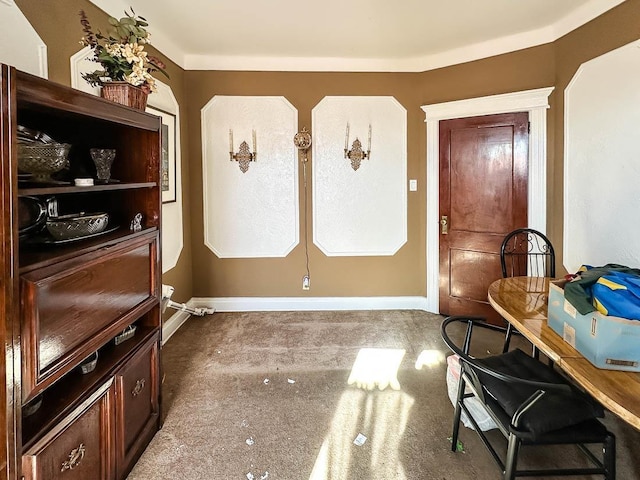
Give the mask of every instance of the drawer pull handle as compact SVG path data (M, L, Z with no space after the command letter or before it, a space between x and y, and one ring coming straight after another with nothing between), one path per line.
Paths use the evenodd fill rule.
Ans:
M144 388L145 384L145 379L143 378L138 380L137 380L136 384L134 388L131 393L133 397L137 396L141 393Z
M69 454L68 460L64 461L62 464L61 472L65 472L67 470L72 470L76 467L80 465L85 455L85 446L82 442L78 447L72 450Z

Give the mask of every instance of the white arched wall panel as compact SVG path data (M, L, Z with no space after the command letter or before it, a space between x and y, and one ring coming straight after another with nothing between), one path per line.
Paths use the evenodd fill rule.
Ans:
M182 211L183 202L182 198L180 114L179 105L170 86L156 78L156 85L157 91L148 96L148 106L171 114L176 116L176 130L175 147L176 161L175 166L176 184L176 202L162 203L162 268L164 273L174 268L177 264L184 245L184 229ZM94 71L99 65L89 59L93 57L93 51L88 47L84 47L70 58L71 74L71 83L72 87L91 94L100 95L100 87L94 87L90 85L82 78L82 74Z
M582 264L601 265L611 262L640 268L640 223L636 221L640 204L637 181L640 177L640 143L637 138L640 121L640 41L636 41L582 64L565 91L564 214L564 232L563 255L565 269L574 273Z
M328 95L313 108L313 242L328 256L383 256L395 254L407 241L407 194L406 187L407 165L407 149L406 144L407 122L406 110L395 98L387 96L336 97ZM362 161L360 168L354 171L349 160L344 158L346 125L349 124L349 149L357 136L362 143L363 149L367 149L369 126L371 126L371 158Z
M220 258L284 257L299 243L298 192L298 174L297 151L293 142L298 123L298 112L284 97L214 96L201 111L202 144L203 152L204 239L206 246ZM233 130L233 151L238 152L241 141L246 141L252 150L252 132L255 131L257 147L257 161L250 163L248 170L243 174L237 161L230 161L230 130Z
M162 208L162 262L163 274L176 266L183 248L184 229L182 211L183 211L181 166L180 117L179 105L170 86L156 79L156 85L157 91L148 96L148 106L175 115L176 119L175 153L176 157L175 168L176 202L163 203Z
M44 78L48 78L47 57L47 47L13 0L0 0L0 62L13 66L18 69Z

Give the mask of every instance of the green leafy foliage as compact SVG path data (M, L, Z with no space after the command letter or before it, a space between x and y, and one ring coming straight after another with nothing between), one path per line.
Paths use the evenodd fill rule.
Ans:
M81 44L93 48L94 56L92 60L100 64L102 68L81 76L92 86L98 86L111 81L124 81L144 89L148 92L155 91L155 80L150 72L159 72L168 77L165 71L166 66L160 59L148 55L144 48L150 41L150 34L146 29L148 24L145 18L139 16L131 9L130 13L125 10L125 16L119 19L110 16L108 20L110 28L106 35L99 31L94 33L84 11L80 10L81 24L85 35L81 40Z

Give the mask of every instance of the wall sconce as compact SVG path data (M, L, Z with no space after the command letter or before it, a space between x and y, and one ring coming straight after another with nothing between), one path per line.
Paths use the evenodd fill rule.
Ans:
M348 158L354 171L356 171L360 166L361 161L364 159L370 159L371 145L371 126L369 123L368 138L367 152L363 151L361 141L356 137L350 150L348 149L349 145L349 132L350 128L347 122L345 139L344 158Z
M308 159L307 154L308 150L311 145L312 141L311 135L304 126L303 129L295 135L293 140L296 147L303 156L302 163L306 163Z
M249 167L249 163L257 161L257 150L256 131L252 130L253 153L250 151L246 140L241 142L238 153L234 153L233 130L229 128L229 147L230 161L234 160L238 162L240 170L244 173L246 173Z

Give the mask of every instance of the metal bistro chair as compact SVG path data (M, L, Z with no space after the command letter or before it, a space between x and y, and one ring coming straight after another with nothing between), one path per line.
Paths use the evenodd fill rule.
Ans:
M502 274L503 278L518 276L547 277L555 278L555 251L549 239L539 231L528 228L519 228L506 235L501 245L500 255ZM507 323L507 327L503 349L503 354L508 351L512 335L515 331L510 323ZM537 352L534 347L534 353L537 357Z
M491 357L475 358L469 355L473 327L485 326L484 319L454 316L444 320L441 327L441 335L447 346L460 357L461 371L453 422L452 451L456 453L462 410L466 414L483 442L502 471L504 480L512 480L520 476L571 475L603 475L605 480L615 480L615 438L596 417L604 416L602 407L589 397L572 386L557 372L551 367L517 349ZM518 470L518 457L522 446L576 444L592 464L593 468L569 468ZM506 455L503 461L476 422L464 401L474 396L479 399L508 442ZM466 332L461 348L449 336L450 326L455 323L467 325ZM584 445L602 444L602 461ZM467 385L472 393L465 393Z

